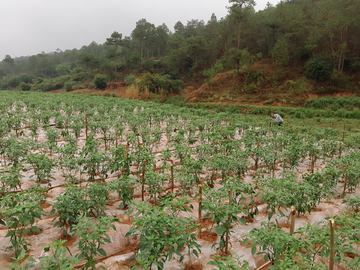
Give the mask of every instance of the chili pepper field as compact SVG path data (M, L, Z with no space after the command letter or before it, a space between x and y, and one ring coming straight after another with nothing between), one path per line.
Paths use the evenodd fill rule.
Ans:
M283 116L284 124L280 127L272 122L268 113L257 115L235 112L222 112L126 99L80 95L32 93L2 91L0 105L0 269L147 269L360 269L360 151L360 120L352 120L352 128L317 125L315 121Z

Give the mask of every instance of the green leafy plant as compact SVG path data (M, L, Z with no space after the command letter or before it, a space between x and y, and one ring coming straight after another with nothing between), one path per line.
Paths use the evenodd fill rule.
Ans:
M66 244L66 240L56 240L46 245L45 244L44 252L47 252L48 255L46 256L39 257L40 262L39 267L43 270L50 270L54 269L69 270L75 269L75 265L78 263L78 259L72 256L69 248L62 245ZM69 252L70 256L67 254ZM35 260L32 261L35 262Z
M20 182L21 176L20 172L20 168L12 166L13 167L6 168L5 170L1 171L0 178L0 195L3 196L7 194L10 190L15 189L18 187L20 188L21 187Z
M109 193L108 187L98 182L94 182L92 183L91 183L86 191L86 193L89 198L87 202L88 212L88 214L92 216L97 217L105 215L106 205L105 207L105 202L109 200L108 191Z
M30 268L34 266L35 259L34 261L34 259L30 257L26 258L26 251L23 249L22 248L19 255L11 258L13 260L11 264L9 265L4 266L4 268L6 268L14 270L25 270ZM29 261L29 262L25 264L23 263L25 259Z
M351 207L354 212L354 215L358 214L360 209L360 196L348 196L344 198L343 203L347 204L350 208Z
M103 74L97 74L96 76L95 74L94 80L95 81L93 81L96 87L100 89L105 89L107 85L107 76Z
M207 211L204 217L210 217L216 224L215 229L216 233L220 236L220 240L219 247L222 251L228 251L228 239L233 231L231 228L231 223L239 221L244 224L246 224L244 217L239 218L237 213L247 213L246 209L240 204L229 203L229 191L225 188L218 190L211 190L208 186L204 186L203 190L206 198L202 198L202 204L199 210L203 210ZM228 198L228 201L223 202ZM213 246L218 244L216 242Z
M68 229L75 225L77 223L77 219L82 213L87 213L88 209L88 203L85 199L87 194L85 190L73 184L67 186L67 188L64 193L58 196L56 202L52 205L52 209L49 215L59 215L52 220L57 220L53 227L58 227L63 228L63 235L67 237Z
M119 177L110 181L108 185L109 189L113 192L117 192L119 197L122 201L120 207L124 209L128 208L128 207L134 198L135 198L134 193L136 181L136 179L130 176L122 176L124 177Z
M8 250L15 250L15 256L17 257L21 254L21 250L25 250L31 245L28 241L24 236L32 232L41 233L40 229L36 226L32 226L35 222L35 218L41 219L41 215L43 214L43 210L37 201L21 202L21 198L18 196L10 194L11 195L3 198L2 204L7 203L10 199L12 206L11 208L4 208L0 209L0 215L3 219L0 219L0 224L4 225L9 229L5 237L9 237L10 239L11 246L6 248Z
M51 186L50 179L56 179L52 176L51 172L54 165L52 161L47 157L43 154L31 154L27 156L27 162L28 162L32 165L34 169L34 173L36 177L36 182L43 183L48 183L50 187Z
M225 270L229 269L234 270L246 270L250 269L249 267L249 263L246 261L241 261L239 256L238 255L230 256L225 256L215 255L213 260L207 263L207 265L210 265L218 267L217 269L221 270ZM211 269L214 270L216 269Z
M248 237L242 242L245 246L251 238L251 244L248 245L247 248L251 248L252 255L259 254L264 254L265 261L269 260L273 263L280 260L280 256L281 258L286 252L290 251L294 254L302 248L302 240L298 239L284 231L279 227L273 224L262 222L262 228L255 228L248 233ZM257 253L257 245L262 250Z
M136 209L138 211L135 216L133 223L134 225L126 235L128 237L140 236L140 246L136 251L137 256L136 258L140 265L134 266L134 270L143 267L146 269L150 269L154 265L158 267L158 269L164 269L164 264L167 259L171 260L174 253L180 256L180 261L182 261L183 256L180 252L185 245L197 255L196 250L199 250L199 246L195 240L195 234L190 231L197 226L194 219L188 218L183 219L172 215L168 215L166 208L157 207L153 207L147 202L142 202L135 205L133 209L131 209L129 213Z
M105 250L101 246L107 243L111 243L110 237L105 233L111 228L116 231L115 226L111 223L117 220L112 220L106 216L102 216L96 221L81 214L77 219L77 224L73 228L72 233L77 232L79 240L75 245L77 245L79 253L75 256L79 260L86 260L86 262L82 269L96 269L95 263L100 261L95 256L107 256ZM101 268L107 270L102 266L98 266Z
M332 72L332 68L330 62L326 59L317 58L313 58L308 61L306 65L306 74L308 78L314 79L317 81L324 81L330 79Z

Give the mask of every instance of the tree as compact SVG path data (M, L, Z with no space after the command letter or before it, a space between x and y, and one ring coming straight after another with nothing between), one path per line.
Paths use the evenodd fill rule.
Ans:
M175 33L177 33L181 35L185 34L184 33L184 30L185 28L182 22L180 21L178 21L174 26Z
M202 33L204 29L204 21L194 20L195 19L188 21L187 20L187 24L184 30L184 36L185 38L198 36L200 32L201 33Z
M100 61L98 57L96 56L97 55L84 53L80 55L79 59L79 63L89 70L91 71L92 70L96 68L100 65Z
M226 53L222 59L224 63L225 63L227 68L232 68L236 67L237 70L241 70L239 69L244 65L251 65L255 63L256 57L252 55L246 50L239 50L235 48L230 48ZM261 55L258 56L261 57Z
M250 9L254 7L256 4L254 0L229 0L229 3L232 3L232 5L229 9L230 15L234 18L237 23L238 27L237 40L237 48L240 49L240 43L241 25Z
M360 9L359 1L349 0L325 0L316 2L316 10L321 11L313 18L315 19L316 27L312 27L312 37L320 43L324 39L328 48L331 52L334 66L338 72L342 72L344 68L345 58L349 50L349 44L350 40L349 33L352 27L354 28Z
M224 51L228 49L228 40L230 36L232 33L232 23L228 16L227 18L222 18L219 22L219 29L220 43L224 45L221 45L222 49L222 51Z
M169 37L166 48L168 53L168 66L172 72L177 73L184 73L186 64L187 64L188 51L188 47L187 45L184 37L178 33L175 33Z
M60 64L61 65L57 65L55 69L56 69L57 74L61 76L64 75L66 75L70 73L70 67L66 65Z
M140 50L141 60L142 62L144 49L146 46L149 51L150 40L154 32L155 26L147 21L146 19L141 19L136 23L136 27L132 32L132 36L133 40L137 41L139 45Z
M4 59L2 60L5 62L10 65L14 64L14 62L13 58L9 55L5 55Z
M117 75L117 60L116 62L118 47L122 45L122 34L119 33L115 31L111 34L111 37L106 39L105 45L112 46L113 48L108 54L108 58L110 58L114 59L115 63L115 71Z
M155 45L157 49L158 53L158 56L162 56L165 55L166 45L167 41L169 37L170 32L167 26L163 23L163 24L156 27L155 32Z
M189 54L195 61L195 65L197 65L199 64L199 60L201 60L202 56L205 54L206 50L206 41L204 37L202 36L193 36L186 39L186 42L188 46L188 50Z
M44 52L41 53L36 56L38 56L37 71L38 75L48 77L48 76L52 76L56 74L55 65L52 61L52 60L48 54L44 54L46 53Z
M12 73L12 71L14 64L14 59L9 55L5 55L4 59L3 60L7 65L7 73L10 74Z
M214 13L213 13L210 19L207 23L204 30L204 37L206 41L207 45L205 49L206 49L206 56L208 57L208 61L209 63L213 63L218 57L218 53L221 46L219 26L219 24L216 17Z
M172 52L174 50L176 50L182 47L186 42L185 43L185 38L180 34L176 32L169 37L167 41L166 48L168 54Z
M290 60L289 49L290 45L287 38L284 36L283 36L279 38L275 44L271 52L272 56L275 58L275 62L276 64L285 66L289 64Z

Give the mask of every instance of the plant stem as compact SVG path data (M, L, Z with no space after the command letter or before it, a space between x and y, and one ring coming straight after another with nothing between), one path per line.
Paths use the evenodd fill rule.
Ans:
M172 189L172 193L174 193L174 184L173 169L173 164L171 167L171 177Z
M144 201L144 188L145 182L144 178L145 174L146 160L144 160L143 170L142 179L142 201Z
M87 115L85 112L85 129L86 137L86 142L87 140L87 136L88 138L87 133L88 135L87 128Z
M202 184L198 185L199 189L199 205L198 216L200 225L199 236L200 238L201 236L201 213L202 215L200 208L202 205L202 185L200 185Z

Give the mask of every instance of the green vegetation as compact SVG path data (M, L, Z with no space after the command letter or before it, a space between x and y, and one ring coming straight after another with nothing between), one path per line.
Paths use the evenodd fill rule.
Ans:
M252 114L263 115L270 115L271 112L275 112L279 114L283 117L287 115L294 117L295 119L312 118L317 118L317 121L321 121L321 119L326 118L326 122L330 123L335 121L339 121L338 118L351 119L360 119L360 111L356 107L353 111L348 111L342 108L335 110L336 111L325 109L316 109L309 106L317 106L317 99L309 99L308 104L315 104L313 105L308 105L310 108L299 108L275 106L266 106L244 105L225 105L227 104L197 103L193 104L191 103L185 104L181 103L181 100L175 100L173 99L168 102L179 104L185 107L190 108L200 108L204 109L213 110L217 112L225 112L234 113L238 112L245 113L247 112ZM335 118L332 120L330 119Z
M357 94L359 89L360 55L357 49L360 45L360 41L357 37L360 27L360 5L358 1L339 0L301 1L283 1L274 6L268 4L265 9L255 12L254 7L257 1L249 0L230 0L227 15L223 18L217 18L213 13L207 22L195 19L190 20L185 24L179 21L173 27L162 24L157 26L143 18L138 21L130 36L125 37L115 30L101 45L93 42L79 49L52 52L17 58L6 55L0 63L0 89L15 89L25 91L40 91L44 92L62 89L69 91L85 88L94 89L105 89L109 84L125 80L128 86L137 81L141 92L148 88L150 93L160 93L162 101L166 100L168 94L177 93L186 85L198 88L205 82L209 87L203 96L194 96L202 101L218 101L235 102L244 96L246 101L261 97L268 105L275 101L295 105L301 105L310 93L325 95L344 91ZM232 78L213 80L218 73L232 73ZM130 97L148 100L150 96L138 94Z
M91 269L102 267L100 261L119 252L109 253L107 244L113 241L114 231L121 227L121 233L116 232L116 237L128 237L124 242L133 243L136 256L133 269L155 267L166 270L168 262L192 264L201 251L200 234L217 233L213 246L221 253L214 256L225 260L207 262L222 269L249 269L249 263L229 256L240 242L249 248L248 255L262 255L274 264L269 269L296 269L299 265L305 269L323 269L331 256L330 242L332 238L327 219L336 219L334 261L352 269L358 268L358 256L348 254L356 254L359 243L359 198L350 194L358 191L360 180L359 119L315 117L301 118L306 114L324 112L335 114L339 111L296 108L278 108L284 118L284 126L273 125L268 114L273 107L230 106L207 104L188 104L176 107L173 103L161 104L154 102L96 96L3 91L0 103L0 159L1 163L0 186L0 223L7 231L5 237L9 239L4 248L14 260L8 267L15 269L37 268L48 269L55 267ZM51 242L47 237L36 237L45 243L46 257L30 258L21 265L33 239L31 234L49 233L53 226L59 232L59 236L68 240L78 238L69 257L60 240ZM298 214L295 218L310 217L323 203L338 215L328 216L331 211L324 211L321 221L311 223L305 218L292 234L279 227L294 206ZM251 222L257 222L257 218L268 221L259 226L247 226ZM349 206L343 212L335 205L343 202ZM113 224L121 219L132 224ZM46 211L43 203L52 203ZM44 219L52 226L43 226ZM355 112L341 109L345 114ZM59 192L54 196L54 189Z
M107 85L107 76L102 74L97 74L94 78L94 84L97 88L101 89L105 89Z
M345 97L324 97L309 99L305 101L304 107L314 109L328 109L334 111L338 110L339 109L351 110L356 109L360 109L360 97L356 96L347 96Z

